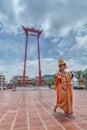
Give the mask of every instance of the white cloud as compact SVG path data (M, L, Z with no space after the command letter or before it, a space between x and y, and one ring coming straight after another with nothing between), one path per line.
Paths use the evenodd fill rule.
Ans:
M68 67L69 72L70 71L74 70L72 71L77 71L81 70L84 71L85 69L86 67L87 69L87 64L85 65L84 66L82 62L82 64L78 62L78 58L74 59L72 58L67 61Z
M61 37L68 35L71 29L70 27L64 27L60 29L60 36L63 36Z
M87 35L85 36L77 36L76 38L78 46L78 48L83 48L87 50Z
M1 3L0 5L2 6L0 10L1 10L1 14L3 18L4 16L3 23L5 27L5 31L6 29L9 33L9 27L10 29L10 30L14 31L16 26L22 25L22 24L30 27L32 24L32 26L36 25L40 25L43 27L46 34L46 35L51 36L55 34L56 36L59 35L66 35L70 29L71 28L77 25L78 22L82 20L87 21L86 15L87 9L87 3L85 0L84 2L80 0L81 1L76 1L70 0L72 1L66 0L67 1L61 0L63 1L57 0L52 1L48 0L44 0L40 1L41 0L33 1L35 0L30 1L26 0L24 3L24 1L16 0L6 2L5 0L1 0L0 3ZM73 9L72 7L73 5ZM14 26L14 30L13 28Z

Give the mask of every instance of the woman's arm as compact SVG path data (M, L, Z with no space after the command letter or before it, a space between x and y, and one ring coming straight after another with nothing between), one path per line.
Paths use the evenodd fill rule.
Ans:
M61 79L61 76L57 74L54 76L55 81L56 80L57 81Z

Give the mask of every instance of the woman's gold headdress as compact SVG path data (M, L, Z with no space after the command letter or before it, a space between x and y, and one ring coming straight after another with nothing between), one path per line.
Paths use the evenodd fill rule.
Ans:
M58 65L61 65L65 63L63 60L64 59L59 58L61 59L58 59Z

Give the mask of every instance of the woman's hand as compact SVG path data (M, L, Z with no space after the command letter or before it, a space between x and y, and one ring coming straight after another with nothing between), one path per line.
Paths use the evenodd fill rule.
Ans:
M60 80L61 78L61 76L59 75L55 75L54 77L56 81Z

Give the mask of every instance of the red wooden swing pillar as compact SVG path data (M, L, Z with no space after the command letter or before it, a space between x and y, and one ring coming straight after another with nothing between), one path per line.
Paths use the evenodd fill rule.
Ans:
M42 77L41 72L40 59L40 49L39 42L40 36L42 32L42 30L36 30L33 28L25 28L23 25L22 27L25 33L26 37L26 42L25 51L24 60L24 64L23 77L23 86L26 86L25 80L26 72L26 61L27 55L28 41L28 35L35 36L37 37L38 49L38 71L39 75L38 84L40 86L42 86ZM29 32L36 33L34 34L29 34Z

